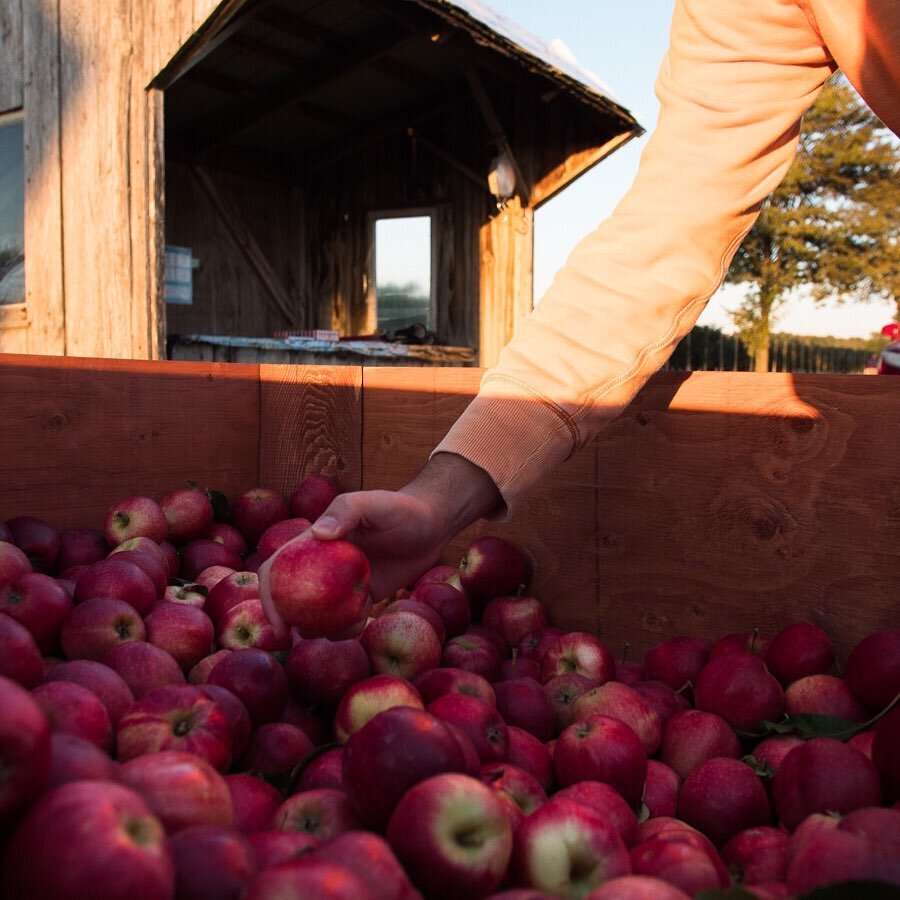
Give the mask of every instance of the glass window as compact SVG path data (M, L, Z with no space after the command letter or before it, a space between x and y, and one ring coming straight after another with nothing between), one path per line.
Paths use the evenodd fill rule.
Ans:
M432 219L429 215L376 218L374 233L375 257L375 283L378 333L399 330L418 323L432 330Z
M24 266L24 153L22 116L19 112L8 116L0 116L0 304L25 303Z

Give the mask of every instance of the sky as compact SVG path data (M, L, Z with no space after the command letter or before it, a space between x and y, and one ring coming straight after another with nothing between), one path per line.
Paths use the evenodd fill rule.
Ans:
M629 109L649 134L654 127L659 107L652 88L668 42L668 29L675 0L640 0L630 3L613 0L486 0L486 4L553 47L557 53L570 53L580 65L609 86L612 97ZM577 241L607 217L633 180L641 151L648 135L624 145L538 210L535 217L535 299L539 299ZM775 321L775 330L794 334L868 338L893 319L894 304L816 304L791 297L784 314ZM711 301L697 324L719 327L728 333L735 331L729 314L739 304L738 288L725 286Z

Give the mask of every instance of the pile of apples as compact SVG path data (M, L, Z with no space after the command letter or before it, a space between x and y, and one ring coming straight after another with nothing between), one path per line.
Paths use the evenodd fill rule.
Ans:
M702 895L768 898L814 896L821 887L854 882L845 897L876 897L900 878L900 628L871 633L854 648L839 670L830 636L811 622L795 622L774 635L672 636L651 647L642 661L619 659L593 634L555 628L542 601L528 593L530 566L524 550L497 536L473 540L459 565L438 565L387 602L368 602L368 561L345 541L288 541L304 533L339 492L334 480L313 474L287 498L268 488L250 489L224 508L214 493L186 486L160 499L133 496L112 507L100 527L61 530L35 516L0 521L0 891L5 899L180 900L408 900L434 898L671 900ZM259 568L268 573L276 606L293 627L271 622L260 601Z

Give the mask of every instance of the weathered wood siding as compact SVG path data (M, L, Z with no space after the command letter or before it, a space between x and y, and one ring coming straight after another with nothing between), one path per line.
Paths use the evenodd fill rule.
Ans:
M10 101L24 109L26 189L25 235L27 328L0 328L0 352L17 352L154 358L164 351L165 324L160 302L162 219L162 96L145 86L214 9L218 0L113 0L103 4L87 0L0 0L0 107ZM18 66L19 77L8 78L8 69Z

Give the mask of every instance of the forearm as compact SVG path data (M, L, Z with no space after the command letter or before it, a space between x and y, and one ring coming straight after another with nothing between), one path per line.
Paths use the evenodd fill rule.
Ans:
M401 492L426 502L433 508L437 516L443 544L448 542L466 527L481 518L495 513L503 507L503 500L494 482L483 469L458 454L440 452L433 455L413 481L404 487Z

